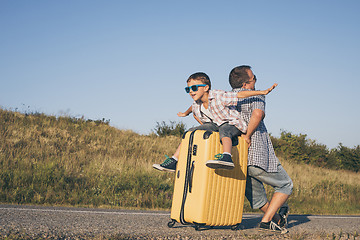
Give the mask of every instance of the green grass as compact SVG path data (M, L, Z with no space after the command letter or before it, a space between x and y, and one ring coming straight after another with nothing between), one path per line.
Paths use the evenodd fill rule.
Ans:
M181 139L174 136L159 137L154 134L146 135L140 135L131 131L117 129L108 125L108 122L62 117L47 116L43 114L24 114L0 109L0 202L5 203L116 208L170 209L171 203L174 175L169 173L163 173L153 170L151 165L164 160L164 154L171 155L175 150ZM330 170L291 162L281 158L283 165L293 180L294 184L294 191L289 201L292 213L319 214L360 214L360 174L355 172ZM252 211L246 200L245 211ZM272 190L267 188L270 195Z

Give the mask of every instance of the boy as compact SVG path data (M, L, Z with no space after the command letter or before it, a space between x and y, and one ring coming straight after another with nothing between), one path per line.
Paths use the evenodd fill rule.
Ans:
M269 89L261 91L228 92L220 90L211 90L211 83L208 75L202 72L198 72L193 74L188 78L185 90L192 97L194 101L191 108L194 115L196 117L201 121L202 125L190 129L187 131L201 130L219 131L221 141L223 145L223 153L215 156L215 160L211 160L207 161L206 165L211 168L218 169L231 169L235 167L231 158L232 138L240 135L246 132L247 128L246 124L236 109L238 98L244 98L259 95L266 95L274 89L277 85L276 83ZM158 170L173 172L176 170L176 166L180 151L181 143L174 154L170 159L169 157L161 164L154 164L153 167ZM184 114L190 113L187 110Z

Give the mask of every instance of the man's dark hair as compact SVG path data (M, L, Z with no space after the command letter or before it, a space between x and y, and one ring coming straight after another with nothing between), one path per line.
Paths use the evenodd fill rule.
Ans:
M208 85L209 87L209 91L211 88L211 82L209 77L206 73L200 72L196 72L198 73L195 73L191 75L190 76L187 81L188 83L191 80L198 80L202 82L202 83Z
M232 69L229 75L229 82L230 84L233 89L242 87L244 83L248 83L250 79L250 78L247 71L250 70L251 70L251 66L246 65L242 65Z

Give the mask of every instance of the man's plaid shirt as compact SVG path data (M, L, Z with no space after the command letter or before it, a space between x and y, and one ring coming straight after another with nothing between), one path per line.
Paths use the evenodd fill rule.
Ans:
M232 91L228 92L229 91L217 90L210 90L208 95L209 105L208 109L212 115L213 119L210 120L205 114L200 111L201 103L193 102L192 109L193 114L199 118L201 122L211 122L211 121L219 126L224 123L228 123L237 127L240 131L245 133L247 129L247 125L244 120L241 113L236 108L239 98L237 98L237 93Z
M248 154L248 166L252 165L257 166L263 169L267 172L277 172L277 166L280 164L278 159L275 154L271 140L264 123L263 119L254 133L251 138L251 143ZM259 109L265 112L265 96L257 96L241 99L239 99L237 107L244 119L247 125L248 125L252 113L254 109ZM233 90L234 92L245 91L249 89L238 88Z

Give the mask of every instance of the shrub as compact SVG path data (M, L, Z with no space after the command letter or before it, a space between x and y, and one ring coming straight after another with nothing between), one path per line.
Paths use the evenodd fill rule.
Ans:
M353 149L344 146L340 143L338 148L334 149L331 150L331 156L336 159L339 164L339 168L352 171L359 172L360 170L360 145L359 145Z
M332 169L343 169L356 172L360 171L360 147L359 145L353 149L344 146L340 143L338 148L330 150L328 150L326 146L308 138L306 134L301 134L297 135L286 131L282 131L280 138L271 137L275 152L279 156L297 163L304 163Z
M180 122L177 123L171 120L169 124L165 123L165 121L160 122L162 123L157 122L155 129L154 127L155 134L161 137L173 135L171 136L177 136L181 137L185 132L186 130L186 126L184 123Z

